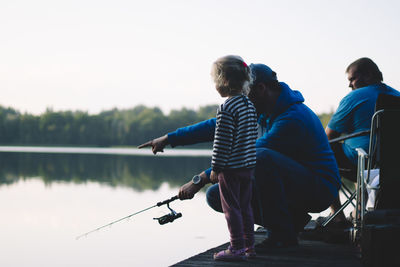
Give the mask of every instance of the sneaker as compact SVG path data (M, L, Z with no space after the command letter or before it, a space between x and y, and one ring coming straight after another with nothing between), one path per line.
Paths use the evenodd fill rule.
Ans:
M311 217L308 213L300 214L300 213L296 215L298 216L294 216L294 222L295 232L297 233L302 232L307 224L311 221Z
M317 228L311 230L300 232L299 237L303 240L322 241L327 243L346 244L351 243L350 237L350 233L351 229L349 227L348 229L328 227L315 227Z
M245 255L247 259L251 259L256 258L256 254L255 247L253 246L251 247L247 247L245 250Z
M264 227L263 226L259 226L254 232L254 234L268 234L268 230Z
M230 245L228 248L228 249L220 251L220 252L214 254L213 258L217 261L244 261L246 260L246 256L245 249L234 250Z

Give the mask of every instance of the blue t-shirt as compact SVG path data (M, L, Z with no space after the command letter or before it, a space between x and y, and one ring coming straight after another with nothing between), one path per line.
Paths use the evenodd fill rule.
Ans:
M380 83L353 90L341 100L338 108L332 117L328 125L329 128L337 132L344 134L350 134L365 130L369 130L371 126L371 120L375 110L375 105L378 95L382 93L391 95L400 96L400 93L396 90L382 83ZM362 148L368 153L369 141L369 135L346 139L343 144L343 150L348 159L354 164L357 165L357 153L354 148Z

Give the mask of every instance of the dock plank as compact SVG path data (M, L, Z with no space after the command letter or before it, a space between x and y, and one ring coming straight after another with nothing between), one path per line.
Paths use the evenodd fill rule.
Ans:
M328 267L340 266L343 267L360 267L362 266L359 255L360 255L358 249L350 244L333 244L317 241L299 240L299 246L289 251L285 250L274 252L270 252L267 254L257 254L256 259L250 259L244 262L219 262L213 260L213 255L214 253L227 248L228 243L226 243L184 260L171 266L185 267L196 266L256 266L279 267L287 266L288 267L294 266L315 267L319 266ZM266 236L263 234L256 234L256 243L261 242Z

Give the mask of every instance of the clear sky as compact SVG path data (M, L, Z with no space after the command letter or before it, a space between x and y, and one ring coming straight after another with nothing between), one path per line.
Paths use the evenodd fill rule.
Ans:
M158 1L112 0L1 0L0 5L0 105L14 108L22 112L40 114L50 107L54 110L81 110L94 113L113 108L128 108L141 104L161 107L164 112L184 107L197 108L202 105L219 103L223 101L216 92L210 77L210 68L213 61L227 54L241 55L247 63L265 63L278 73L278 79L303 93L307 104L318 113L335 110L341 98L349 92L345 69L352 61L365 56L374 60L383 72L384 82L400 90L400 1L292 0L259 1L209 0L162 0Z

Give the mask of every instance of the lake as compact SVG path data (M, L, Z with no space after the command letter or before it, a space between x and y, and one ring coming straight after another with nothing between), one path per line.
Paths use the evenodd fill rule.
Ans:
M26 151L13 147L0 147L0 154L0 252L0 266L167 266L228 241L229 237L224 216L211 210L205 202L205 190L201 191L191 200L175 201L170 204L175 211L180 212L184 215L172 223L161 225L154 219L170 212L166 206L156 207L82 238L76 240L77 236L118 219L154 205L158 202L176 195L180 186L210 165L210 151L182 150L169 150L162 156L153 156L149 150L141 150L142 155L135 155L135 151L115 151L104 149L100 152L82 148L31 148Z

